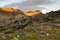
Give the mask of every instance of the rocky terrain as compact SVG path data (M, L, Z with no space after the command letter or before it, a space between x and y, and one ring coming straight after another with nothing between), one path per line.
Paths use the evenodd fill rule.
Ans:
M34 12L36 15L31 16L25 15L23 11L16 9L11 8L11 9L8 10L14 10L12 11L8 12L10 11L5 11L1 9L0 10L0 40L60 40L59 36L60 38L60 10L54 11L48 12L50 13L43 14L42 12L38 11ZM30 10L28 13L31 12ZM38 12L38 14L35 13Z

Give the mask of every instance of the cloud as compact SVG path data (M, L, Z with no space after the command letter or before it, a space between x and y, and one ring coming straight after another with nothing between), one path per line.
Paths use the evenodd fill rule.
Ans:
M6 5L10 6L8 5L15 3L20 3L26 0L0 0L0 7L2 7Z
M50 3L55 1L57 0L26 0L30 2L41 3L41 4L44 3Z
M8 4L9 7L10 5L14 6L18 5L16 6L23 6L21 7L28 6L34 6L44 4L51 3L57 0L27 0L23 2L18 1L20 2L9 4L11 5ZM7 5L6 4L6 6L7 6Z
M20 9L25 11L34 10L40 10L45 13L46 12L53 10L59 9L60 8L59 4L60 6L60 0L24 0L26 1L14 3L3 6L6 7L11 7Z

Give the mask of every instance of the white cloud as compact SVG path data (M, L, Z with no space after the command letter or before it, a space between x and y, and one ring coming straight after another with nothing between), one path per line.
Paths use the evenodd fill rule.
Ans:
M57 1L51 4L39 5L38 6L38 7L42 7L41 6L46 8L47 9L43 9L42 12L47 13L45 12L53 11L60 10L60 0L57 0Z
M56 10L60 9L60 0L22 0L18 1L20 0L15 0L13 1L11 0L7 2L11 3L7 5L6 4L6 2L4 2L5 4L2 5L5 5L4 7L12 7L20 9L25 11L34 10L40 10L44 13L54 10ZM0 3L1 4L3 3Z
M18 3L19 2L20 3L24 1L25 0L0 0L0 7L2 7L6 5L8 5L14 3Z

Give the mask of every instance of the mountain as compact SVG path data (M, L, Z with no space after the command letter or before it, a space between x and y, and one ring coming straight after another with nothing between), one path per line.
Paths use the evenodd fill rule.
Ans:
M52 11L46 14L48 15L47 18L49 18L51 21L56 22L60 22L60 10L56 10L58 11Z
M2 26L6 26L14 21L14 19L13 21L14 17L20 14L22 15L24 13L20 10L11 8L0 8L0 28ZM13 18L13 19L12 20L12 18Z
M0 8L0 26L11 26L11 27L21 27L27 25L31 21L31 18L29 17L29 14L32 14L32 12L29 12L29 13L28 12L24 12L18 9L13 9L13 8ZM33 15L40 14L40 12L38 11L33 12ZM32 15L30 15L31 17ZM29 18L30 18L30 19Z
M21 32L22 33L22 31L24 36L26 36L26 38L28 38L27 40L29 39L29 37L31 38L31 37L29 33L32 33L33 36L35 37L34 40L35 40L36 36L37 35L37 37L38 37L37 39L39 40L41 37L39 38L39 35L43 35L42 37L44 38L45 37L46 39L47 37L45 37L46 35L43 34L46 34L46 33L53 33L54 35L52 35L53 37L58 36L59 37L58 35L56 35L57 33L57 31L60 32L60 31L58 31L60 29L60 10L57 10L57 11L52 11L45 14L42 13L40 10L36 10L36 11L28 11L28 12L24 12L18 9L14 9L14 8L0 8L0 38L1 40L5 40L3 38L5 38L6 40L11 40L13 37L15 37L16 35L21 35L21 34L17 34ZM29 37L27 37L27 34ZM23 38L25 40L25 37ZM36 35L35 33L37 33ZM54 34L55 32L56 34ZM59 35L60 33L58 33ZM50 35L49 37L51 37ZM19 37L20 38L21 36ZM54 30L52 31L52 30ZM40 33L40 34L39 33ZM13 35L14 34L14 35ZM34 34L34 35L33 34ZM38 35L37 35L38 34ZM55 35L55 36L54 35ZM44 36L44 37L43 37ZM5 38L6 37L6 38ZM39 38L39 39L38 38ZM49 40L49 39L48 40Z
M44 22L60 22L60 10L57 11L51 11L51 12L44 14L41 11L37 10L37 11L29 11L29 12L24 12L18 9L13 9L13 8L0 8L0 28L1 28L1 31L3 27L6 27L6 28L13 28L13 29L15 28L15 29L22 29L28 25L36 25L36 23L44 23ZM4 26L2 27L2 26ZM9 27L8 26L9 26ZM1 28L2 27L2 28Z

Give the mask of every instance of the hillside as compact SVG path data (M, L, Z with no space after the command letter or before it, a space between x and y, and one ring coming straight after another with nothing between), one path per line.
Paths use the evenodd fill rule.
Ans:
M49 39L53 40L57 39L55 40L60 40L59 36L60 38L60 33L59 35L60 31L60 10L54 11L52 11L48 13L44 14L38 10L36 11L34 11L24 12L18 9L8 8L0 8L0 39L3 40L10 40L8 39L12 40L13 39L14 40L14 37L18 38L16 39L26 40L30 39L31 40L41 40L39 39L43 40L46 39L44 40L49 40ZM23 32L21 34L17 34L20 32ZM54 38L57 37L59 38ZM18 35L18 36L17 37L17 35ZM32 35L33 35L33 36L32 37ZM49 37L48 38L48 36L49 36ZM20 37L21 37L21 38L20 39Z

